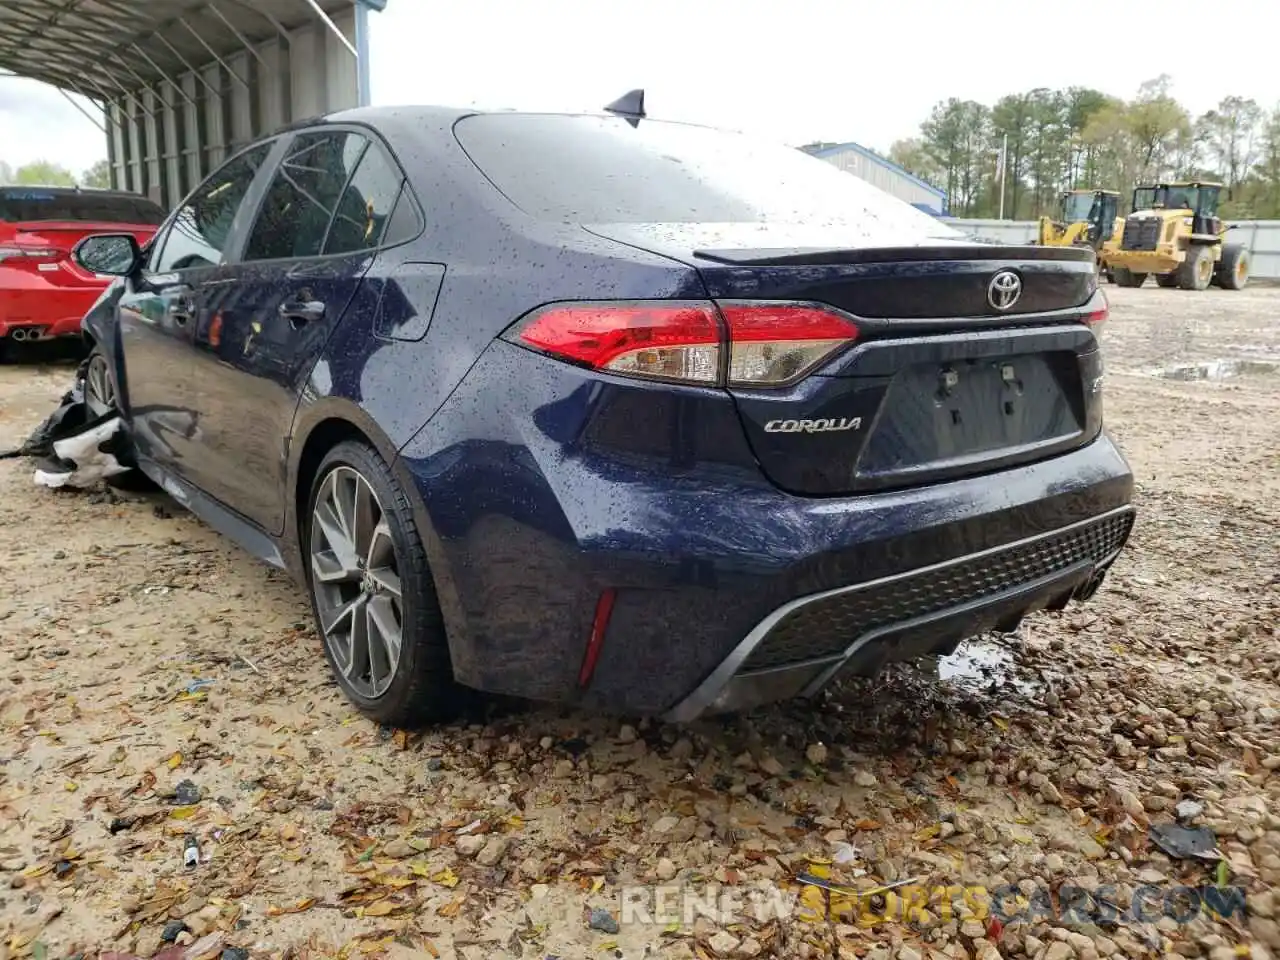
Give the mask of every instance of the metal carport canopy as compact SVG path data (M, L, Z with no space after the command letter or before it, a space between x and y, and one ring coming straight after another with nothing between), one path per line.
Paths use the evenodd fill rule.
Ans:
M234 147L297 118L368 102L367 55L367 11L383 9L386 0L5 0L0 6L0 68L88 98L104 111L109 155L116 187L157 194L172 204Z

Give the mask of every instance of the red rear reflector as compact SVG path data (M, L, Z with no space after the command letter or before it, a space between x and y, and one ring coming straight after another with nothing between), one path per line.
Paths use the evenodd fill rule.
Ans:
M534 349L590 368L618 374L701 385L780 386L803 376L857 336L858 329L850 319L830 309L808 304L759 302L653 302L556 303L538 311L517 327L513 338ZM722 370L723 352L728 348L727 378Z
M578 681L580 687L585 687L590 682L602 648L604 638L616 599L616 588L607 588L599 595L592 624L592 628L581 666Z

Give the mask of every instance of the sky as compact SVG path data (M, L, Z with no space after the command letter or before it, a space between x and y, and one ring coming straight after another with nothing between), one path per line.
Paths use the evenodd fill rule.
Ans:
M1174 94L1196 115L1230 94L1252 97L1269 109L1280 104L1280 70L1276 66L1276 0L1167 1L1157 5L1133 0L638 0L388 0L387 11L372 16L372 94L375 104L417 103L544 110L597 110L631 88L644 87L649 115L741 130L793 145L816 140L853 141L885 151L897 139L914 135L935 101L952 96L992 103L1004 94L1040 87L1090 86L1129 99L1143 81L1168 72ZM80 172L106 153L103 135L55 90L32 81L0 77L0 159L15 166L43 157Z

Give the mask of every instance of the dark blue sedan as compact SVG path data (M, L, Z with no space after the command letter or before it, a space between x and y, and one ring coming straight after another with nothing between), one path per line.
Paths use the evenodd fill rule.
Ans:
M1132 524L1130 469L1103 430L1098 326L1108 313L1090 250L983 245L815 157L734 134L631 116L488 113L425 107L349 110L278 133L234 155L176 208L143 251L131 236L98 235L80 244L82 266L121 277L84 321L93 349L87 379L91 408L121 412L141 470L207 522L307 585L327 657L345 693L368 716L396 725L446 718L466 688L682 719L818 691L839 673L871 673L887 662L948 651L976 632L1013 629L1028 612L1090 597L1126 541Z

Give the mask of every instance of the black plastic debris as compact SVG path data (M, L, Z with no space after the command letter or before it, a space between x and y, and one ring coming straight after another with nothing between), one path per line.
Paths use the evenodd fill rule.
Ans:
M38 460L34 477L36 483L52 488L69 487L78 488L89 487L104 479L127 473L136 466L122 421L114 409L94 417L84 397L85 376L88 366L87 360L77 369L72 388L64 394L59 405L32 433L19 448L0 453L0 459L22 457Z
M169 920L165 925L161 934L161 938L162 942L169 943L175 942L178 936L189 929L187 925L181 920Z
M609 911L601 908L591 908L588 925L591 929L610 934L617 934L620 928L618 923Z
M1176 859L1199 859L1218 860L1216 835L1207 827L1189 827L1174 823L1153 824L1149 829L1149 837L1158 848L1169 856Z
M249 952L245 948L228 946L224 948L220 956L220 960L249 960Z
M189 779L184 779L175 786L174 803L183 806L188 806L200 803L202 798L201 788Z
M195 835L188 835L185 840L184 845L184 852L183 856L184 866L189 869L194 868L199 865L200 859L200 850L198 841Z
M116 817L111 820L108 827L109 832L113 835L132 829L136 824L138 818L133 816L125 816L121 817Z

